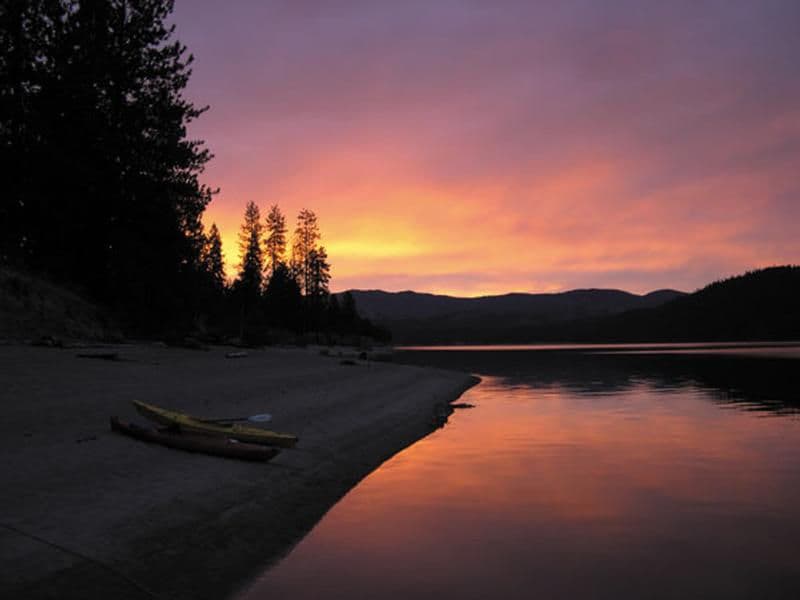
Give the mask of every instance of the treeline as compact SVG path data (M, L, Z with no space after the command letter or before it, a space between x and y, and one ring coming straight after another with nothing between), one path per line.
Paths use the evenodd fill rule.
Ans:
M286 340L299 334L318 342L353 342L354 338L367 337L387 342L391 334L358 315L353 297L348 291L339 297L329 292L330 266L326 249L321 244L321 233L316 213L307 209L300 210L290 245L286 220L278 205L273 205L263 220L258 206L251 201L246 207L239 233L239 266L235 279L228 285L226 277L220 232L214 223L205 237L202 255L203 270L209 273L213 286L207 288L204 305L211 309L200 327L207 335L226 338L235 337L247 344L260 344Z
M166 24L173 7L173 0L10 0L0 3L0 156L4 187L0 202L0 265L34 273L66 286L114 310L129 333L144 335L190 332L207 322L229 330L232 326L224 315L239 300L237 331L246 333L260 319L299 331L331 326L337 320L321 318L323 303L328 305L326 256L305 252L301 271L289 260L284 276L275 277L275 262L246 264L230 290L216 262L222 256L218 230L205 231L201 218L215 191L198 181L205 165L212 157L202 141L187 138L187 126L206 111L182 97L191 73L192 58L185 46L173 39L174 27ZM298 283L301 298L298 302L292 280ZM294 300L276 300L282 294Z

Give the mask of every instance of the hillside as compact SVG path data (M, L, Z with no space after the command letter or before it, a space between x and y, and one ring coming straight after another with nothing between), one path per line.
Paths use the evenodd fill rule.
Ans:
M0 339L14 340L65 339L95 340L121 337L120 330L105 311L73 291L35 276L8 269L0 269Z
M580 341L709 341L752 340L800 340L800 266L783 266L762 269L713 283L694 293L650 309L636 310L604 318L580 320L570 323L559 331L553 328L531 330L525 333L541 339L568 339Z
M520 293L472 298L462 298L406 291L394 293L375 290L366 291L356 290L351 291L360 313L392 331L395 343L488 342L502 341L516 336L519 331L569 321L617 314L625 311L655 307L680 296L684 293L671 290L661 290L641 296L618 290L586 289L550 294L526 294Z

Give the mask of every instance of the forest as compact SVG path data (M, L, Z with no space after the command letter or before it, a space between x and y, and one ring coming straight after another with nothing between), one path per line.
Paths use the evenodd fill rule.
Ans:
M255 202L248 202L239 234L239 265L236 277L229 284L224 268L221 235L215 223L204 237L200 258L203 273L208 274L210 284L205 290L203 323L195 323L195 327L215 337L233 336L247 344L263 344L287 339L287 333L311 335L316 342L350 341L363 337L387 342L390 337L388 331L359 316L353 296L349 291L337 296L329 292L330 266L325 247L320 244L322 237L316 213L307 209L300 210L290 244L286 219L278 205L272 205L264 220Z
M285 220L275 205L262 223L257 205L249 203L240 237L240 270L230 282L223 270L220 235L216 225L206 229L201 217L216 191L199 180L212 155L203 141L188 138L187 127L210 107L195 105L184 97L194 58L175 37L169 19L174 3L170 0L107 0L89 3L75 0L11 0L0 7L0 163L4 168L5 187L0 207L0 267L37 275L74 290L111 311L130 335L193 335L216 339L235 338L244 343L263 343L292 334L321 336L364 335L386 338L386 333L358 317L351 296L340 301L329 293L330 268L313 211L302 210L288 257Z

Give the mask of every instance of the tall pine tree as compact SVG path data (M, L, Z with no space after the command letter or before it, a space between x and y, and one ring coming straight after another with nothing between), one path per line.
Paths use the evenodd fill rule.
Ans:
M298 331L302 328L302 311L303 299L297 282L285 264L279 263L269 280L264 296L267 318L270 324L276 328Z
M202 261L205 273L214 290L220 293L224 290L226 282L225 281L224 258L220 233L215 223L212 223L208 233L205 237L205 241L202 256Z
M314 212L307 209L302 209L298 216L293 238L291 268L304 295L309 295L312 286L311 271L312 252L316 250L321 237L317 218Z
M249 300L257 299L261 291L263 282L263 227L258 206L253 202L249 202L245 210L244 221L239 232L239 249L240 257L239 272L235 287Z
M37 191L42 182L40 161L42 144L47 142L47 115L41 99L55 77L54 49L64 34L64 7L62 2L50 2L46 0L4 1L0 7L0 163L3 167L4 198L0 203L0 264L28 265L39 260L40 227L36 215L42 212L42 197Z
M324 300L329 295L330 267L328 260L327 253L324 247L320 247L311 251L309 255L309 270L308 277L307 296L319 300Z
M278 266L284 262L287 244L286 237L287 230L285 218L277 205L272 205L266 219L267 238L265 244L266 274L268 279L274 274Z

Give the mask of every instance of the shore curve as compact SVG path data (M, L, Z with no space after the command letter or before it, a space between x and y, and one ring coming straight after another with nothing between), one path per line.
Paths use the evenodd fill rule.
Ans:
M4 485L0 495L0 556L4 562L0 596L32 598L224 599L289 551L346 492L391 456L434 430L449 411L445 408L478 380L462 373L381 362L344 360L304 349L270 349L249 351L246 357L227 359L224 347L201 351L140 344L114 346L114 360L86 359L75 350L18 346L0 346L0 394L4 413L0 437L3 459L0 471ZM109 415L136 418L130 401L138 399L200 416L235 416L269 412L273 418L269 428L299 434L300 442L264 465L177 451L123 437L108 430Z

